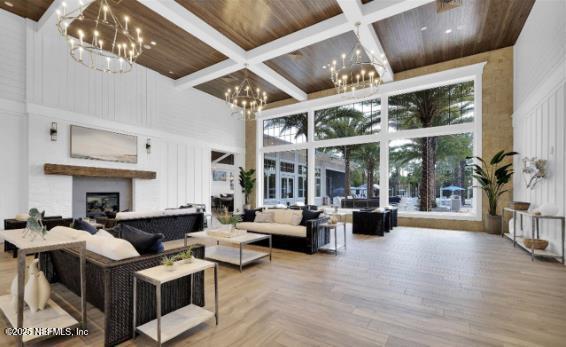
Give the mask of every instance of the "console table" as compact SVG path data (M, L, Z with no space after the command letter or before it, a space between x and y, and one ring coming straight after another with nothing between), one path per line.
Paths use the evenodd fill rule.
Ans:
M86 288L85 265L86 241L82 240L74 240L55 233L47 233L43 239L40 234L32 241L30 236L24 237L25 228L16 230L0 230L0 238L13 244L18 248L17 261L18 287L17 309L15 313L11 303L11 294L0 296L0 308L12 326L19 329L24 328L31 329L24 334L17 336L17 342L20 347L26 342L35 341L49 337L51 332L56 328L75 328L79 326L78 321L70 315L52 300L49 300L45 309L32 314L24 311L24 286L26 262L26 256L32 254L69 248L78 248L80 253L80 280L81 302L81 320L80 327L86 329Z
M503 232L503 225L501 231L501 236L504 236L513 241L514 246L518 245L525 250L530 253L533 261L535 256L556 258L561 259L562 264L565 264L565 217L561 216L549 216L533 214L532 212L521 210L517 210L507 207L503 209L503 215L506 212L512 213L513 217L513 234ZM517 219L518 215L520 219L520 230L523 231L523 217L531 218L531 239L539 238L540 230L540 220L558 220L561 224L561 239L562 251L560 255L553 252L545 250L537 250L533 248L529 248L524 245L523 240L526 239L522 236L517 236Z
M204 322L215 316L216 325L218 325L218 266L216 263L196 258L194 258L192 262L187 264L176 263L173 271L168 270L162 265L135 272L133 283L133 338L135 338L136 331L145 335L157 342L159 346L163 343ZM181 308L169 313L162 317L161 314L161 288L163 284L186 276L191 276L191 297L189 305ZM214 268L215 304L215 308L214 312L208 310L196 305L192 304L192 296L194 285L193 275L210 268ZM155 286L156 304L156 312L157 318L138 327L136 326L137 290L137 280L142 280Z

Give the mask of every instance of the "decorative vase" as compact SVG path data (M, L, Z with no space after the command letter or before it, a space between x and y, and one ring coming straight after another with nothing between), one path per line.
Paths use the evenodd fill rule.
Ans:
M38 265L39 260L35 259L29 266L29 277L24 290L24 300L30 308L31 312L35 312L44 309L50 297L51 289L49 284L43 272L39 270Z
M484 231L490 234L499 234L501 231L501 220L502 220L501 216L495 215L495 216L488 214L487 213L484 217Z
M175 264L171 265L164 265L164 269L167 271L172 272L176 270Z
M189 264L193 262L194 258L194 256L190 256L192 257L187 259L182 259L181 262L183 264Z

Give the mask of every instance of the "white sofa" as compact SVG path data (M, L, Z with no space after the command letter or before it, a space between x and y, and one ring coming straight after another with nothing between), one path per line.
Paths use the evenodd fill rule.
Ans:
M273 222L269 223L246 221L241 222L237 224L237 228L253 232L264 234L272 234L273 247L299 251L309 254L316 253L320 247L329 242L329 233L319 229L319 224L326 220L320 217L316 219L305 221L302 225L300 224L303 214L303 210L279 209L271 209L263 212L273 213ZM297 216L300 217L297 222Z

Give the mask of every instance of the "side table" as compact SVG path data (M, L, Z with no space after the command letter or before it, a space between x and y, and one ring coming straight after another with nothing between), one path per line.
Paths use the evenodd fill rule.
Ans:
M174 271L166 270L163 265L157 266L139 271L134 273L133 290L133 339L137 331L156 341L159 346L163 343L204 322L214 317L218 326L218 266L216 263L196 258L190 263L186 264L176 263ZM189 305L181 308L169 313L162 317L161 314L161 288L163 284L186 276L191 276L191 293ZM192 304L192 294L194 290L194 274L210 268L214 268L214 275L215 307L213 312L196 305ZM137 280L145 281L155 287L156 299L156 319L137 327L136 321L137 293Z
M25 229L16 230L0 230L0 237L16 246L18 250L17 254L18 260L17 268L18 277L17 290L18 294L17 303L17 311L14 315L10 294L0 296L0 308L12 326L19 329L23 328L32 329L29 334L18 335L17 345L22 347L23 343L47 338L49 331L60 328L76 328L80 323L53 301L49 300L45 309L29 315L24 313L24 285L26 262L26 255L69 248L78 248L80 253L80 280L81 302L81 317L80 328L86 329L87 320L86 315L86 285L85 268L86 240L74 240L55 233L47 233L44 239L38 234L33 242L30 237L24 237ZM23 327L25 322L27 326Z
M346 229L346 224L344 223L337 223L335 224L325 223L320 225L321 228L326 229L327 229L334 232L334 244L333 246L331 242L319 248L320 250L324 250L333 252L337 257L338 253L338 250L343 247L345 251L347 248L347 243L346 238L347 240ZM338 243L337 230L339 225L343 225L343 234L344 240L343 244L339 248Z

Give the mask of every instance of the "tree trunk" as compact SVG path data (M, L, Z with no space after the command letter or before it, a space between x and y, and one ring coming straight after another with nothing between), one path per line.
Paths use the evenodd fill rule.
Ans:
M420 211L431 211L434 206L435 208L435 173L436 151L436 138L423 138L419 140L421 149L422 159L422 170L419 188L420 201L419 208Z
M375 164L373 159L367 161L366 166L367 164L367 198L370 199L374 197L374 191L373 187L374 183L374 176Z
M350 159L351 161L350 154L350 150L346 145L344 148L345 175L344 180L344 196L346 197L351 195L350 172Z

